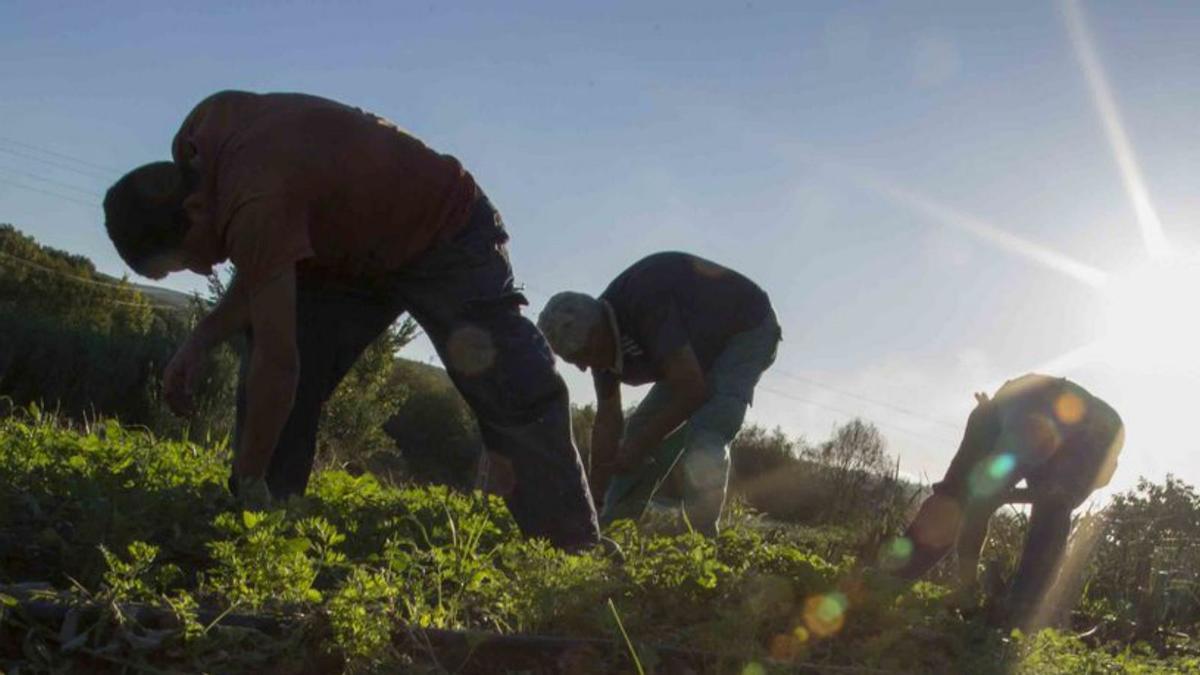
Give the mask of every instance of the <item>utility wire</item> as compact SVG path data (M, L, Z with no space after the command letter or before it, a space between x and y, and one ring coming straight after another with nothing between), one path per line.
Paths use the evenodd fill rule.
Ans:
M131 285L111 282L108 282L76 275L41 264L4 251L0 251L0 256L4 257L21 264L38 269L44 272L54 274L80 282L100 286L134 291L138 290Z
M81 165L102 171L108 174L115 173L119 173L123 170L113 167L99 164L70 155L34 145L11 138L0 136L0 142L4 142L13 145L67 160L77 163Z
M142 294L147 300L146 304L131 301L127 301L114 298L106 298L104 302L108 304L136 307L148 307L155 310L178 312L184 312L189 311L184 308L150 302L148 297ZM86 279L60 273L59 275L72 280L89 283L102 283ZM0 269L6 267L9 263L0 262ZM129 289L140 293L137 289Z
M99 203L85 201L75 197L28 185L0 177L0 182L17 188L39 193L45 195L58 198L78 205L94 209L99 207Z
M50 184L59 187L75 191L90 196L98 198L103 197L99 193L92 189L79 186L61 181L23 170L0 166L0 170L6 171L17 174L25 178Z
M960 430L961 426L939 419L931 417L919 412L915 411L831 385L823 382L776 367L773 367L766 372L772 373L827 390L844 396L875 405L956 431Z
M0 153L35 161L63 170L72 172L96 180L112 180L113 173L101 173L97 171L64 163L60 161L43 157L23 151L0 146Z
M835 407L760 384L755 390L767 392L782 398L802 403L836 413L853 417L862 417L862 413L857 413ZM888 430L904 434L929 442L958 444L958 441L948 437L927 435L890 424L886 424L872 421L875 425Z
M45 266L5 252L0 251L0 256L17 263L22 264L48 274L56 275L60 277L80 283L93 285L106 288L114 288L133 292L141 295L147 300L146 304L153 308L162 310L186 312L186 308L152 302L149 295L134 286L107 282L71 274ZM114 298L108 300L112 303L133 306L142 306L141 303L120 300Z

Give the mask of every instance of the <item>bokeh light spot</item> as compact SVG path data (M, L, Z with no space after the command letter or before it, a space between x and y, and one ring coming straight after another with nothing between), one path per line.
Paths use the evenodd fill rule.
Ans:
M793 634L798 641L802 644L809 642L810 636L809 632L804 626L799 626L794 629Z
M849 603L845 595L839 592L833 592L812 596L806 600L803 617L805 625L812 635L819 637L829 637L840 631L844 624L846 611Z
M1016 464L1016 459L1011 453L1004 453L990 460L987 470L989 475L996 480L1003 480L1007 478L1015 468Z
M447 367L467 376L476 376L491 368L495 364L496 350L490 335L485 330L473 325L466 325L454 330L448 338L446 353L448 362Z
M1000 452L988 456L975 465L968 476L968 485L973 497L986 499L994 496L1010 482L1011 476L1017 465L1017 459L1015 454L1011 452Z
M935 551L939 551L952 546L957 537L962 518L962 509L956 500L948 496L935 494L924 502L909 531L914 545Z
M900 536L890 539L883 547L881 553L881 565L885 570L892 571L900 569L907 565L911 559L915 548L912 540L904 536Z
M1061 446L1062 438L1053 410L1045 410L1045 415L1041 412L1029 413L1008 422L1001 438L1004 449L1013 453L1016 457L1037 463L1049 459Z
M1060 423L1068 425L1074 425L1081 421L1086 412L1086 404L1080 397L1070 392L1065 392L1056 399L1054 403L1054 413Z
M757 662L750 662L741 670L741 675L766 675L766 668Z

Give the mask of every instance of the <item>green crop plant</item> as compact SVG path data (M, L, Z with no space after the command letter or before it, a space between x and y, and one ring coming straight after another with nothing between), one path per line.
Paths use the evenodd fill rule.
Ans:
M583 672L673 672L786 672L800 665L833 671L1028 673L1196 672L1195 623L1187 593L1191 494L1178 485L1126 495L1118 529L1126 543L1101 538L1098 560L1114 562L1113 570L1090 567L1084 602L1064 630L1025 636L990 626L981 607L938 583L903 584L856 561L854 530L781 524L739 505L715 540L658 523L617 522L606 533L623 549L623 558L598 551L569 555L539 540L523 540L500 499L441 487L391 486L369 475L327 469L314 475L307 494L262 513L241 512L225 490L229 448L170 440L104 420L74 428L37 409L0 419L0 668L6 672L443 672L552 672L568 663ZM1121 545L1156 551L1148 569L1175 575L1143 591L1114 585L1144 573L1134 561L1123 562ZM537 637L515 651L487 652L489 636L555 636L544 655ZM1131 525L1144 514L1164 520L1173 536L1153 545ZM1139 618L1138 607L1157 624L1145 640L1117 629ZM443 641L455 633L463 638L454 650ZM564 652L561 640L583 640Z

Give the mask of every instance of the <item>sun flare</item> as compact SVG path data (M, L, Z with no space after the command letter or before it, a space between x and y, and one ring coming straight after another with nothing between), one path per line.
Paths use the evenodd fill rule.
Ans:
M1200 258L1176 255L1146 263L1110 280L1106 293L1104 356L1119 365L1139 369L1186 371L1200 371L1200 309L1197 305L1197 298L1200 293Z

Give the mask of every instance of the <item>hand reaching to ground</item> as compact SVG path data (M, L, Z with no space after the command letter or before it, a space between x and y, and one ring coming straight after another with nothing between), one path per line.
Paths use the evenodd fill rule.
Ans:
M193 396L207 355L188 341L178 349L164 370L163 377L164 397L171 411L180 416L187 416L191 414L194 403Z

